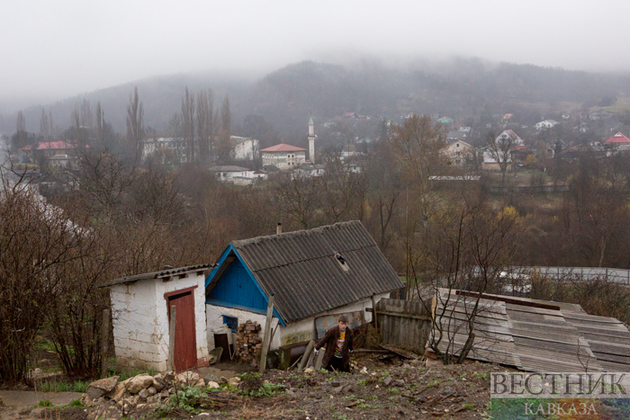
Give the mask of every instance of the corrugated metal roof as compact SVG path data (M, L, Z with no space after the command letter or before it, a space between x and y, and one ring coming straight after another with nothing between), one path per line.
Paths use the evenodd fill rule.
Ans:
M363 225L358 221L351 221L313 229L236 241L232 244L267 295L275 294L275 307L284 321L288 323L351 303L374 294L384 293L399 289L404 285Z
M613 318L588 315L579 305L558 302L484 294L480 302L480 310L474 322L476 337L469 358L512 366L524 371L543 372L611 371L630 371L630 331L623 323ZM440 288L436 318L442 325L463 326L454 336L453 354L459 354L468 336L465 327L467 316L476 299L468 292L450 291ZM438 345L440 351L446 351L448 342ZM446 315L439 321L441 311Z
M188 266L184 267L164 269L164 270L119 278L111 280L99 286L100 288L122 283L126 283L135 282L140 280L155 279L161 278L162 279L174 276L184 276L188 273L196 271L202 272L215 266L214 264L199 264L197 265Z

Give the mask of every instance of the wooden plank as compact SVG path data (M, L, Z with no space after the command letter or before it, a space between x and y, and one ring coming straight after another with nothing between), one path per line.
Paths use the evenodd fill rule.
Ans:
M169 363L171 371L175 372L174 352L175 344L176 315L177 307L174 305L172 305L170 314L171 318L169 334Z
M415 354L391 345L384 344L380 346L382 347L382 348L398 355L406 359L417 359L419 356Z
M102 313L101 338L101 378L105 378L107 375L108 352L109 334L109 309L104 309Z
M372 314L374 326L378 331L378 321L376 313L376 307L375 296L374 293L371 297L372 307Z
M310 359L312 351L313 352L315 344L314 340L310 340L302 357L302 359L298 365L298 371L302 371L307 365L307 364Z
M266 361L270 343L271 325L273 317L274 299L273 293L269 298L266 318L265 329L262 346L261 353L259 373L263 373L266 367Z
M399 313L377 309L377 315L381 314L391 316L405 318L423 320L428 321L432 321L432 319L431 315L416 315L404 313Z
M325 348L320 348L317 354L317 357L315 363L314 369L316 370L320 370L322 367L323 359L325 351Z
M560 307L555 305L539 303L538 302L528 301L501 296L495 295L490 296L482 294L482 298L495 300L522 306L536 308L549 309L559 311ZM471 297L478 297L480 293L461 290L457 290L455 294L459 295Z

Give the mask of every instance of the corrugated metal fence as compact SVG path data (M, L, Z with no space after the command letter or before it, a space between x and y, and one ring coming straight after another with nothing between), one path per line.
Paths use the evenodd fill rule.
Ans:
M583 267L552 267L530 266L513 266L506 268L506 272L513 274L519 274L530 275L536 272L546 277L556 279L580 279L589 280L600 279L615 283L630 285L630 270L623 269L609 268Z
M383 344L390 345L423 354L432 327L432 308L427 308L419 301L413 301L397 299L381 299L376 305L375 309L376 313L376 317Z

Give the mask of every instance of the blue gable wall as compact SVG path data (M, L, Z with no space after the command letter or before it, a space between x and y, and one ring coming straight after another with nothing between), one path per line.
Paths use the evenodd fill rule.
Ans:
M262 294L239 259L237 258L224 273L216 286L209 296L211 300L222 302L266 312L267 302Z
M251 272L243 262L237 252L232 245L229 245L223 253L217 263L217 268L213 269L206 279L205 285L206 289L210 283L214 278L222 264L226 263L225 261L228 256L233 253L236 257L218 280L215 287L207 298L207 303L222 306L233 307L248 310L259 313L265 314L267 310L268 299L262 290ZM274 314L282 325L286 326L285 322L279 315L275 307Z

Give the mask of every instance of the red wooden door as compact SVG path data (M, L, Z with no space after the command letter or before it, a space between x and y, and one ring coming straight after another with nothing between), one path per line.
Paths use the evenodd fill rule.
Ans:
M179 372L195 366L197 361L196 342L194 306L194 298L191 292L186 293L169 297L169 326L170 324L170 307L175 305L176 309L175 330L174 359L175 369Z

